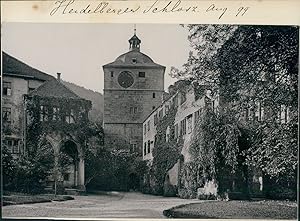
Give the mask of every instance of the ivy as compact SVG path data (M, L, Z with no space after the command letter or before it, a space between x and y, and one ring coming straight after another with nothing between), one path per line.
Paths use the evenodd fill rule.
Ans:
M27 145L30 151L35 152L39 142L41 138L44 134L51 133L55 131L68 135L69 134L75 134L78 139L78 141L84 144L88 137L92 136L95 130L89 125L88 118L88 112L92 104L89 101L82 99L60 98L58 99L54 97L26 96L27 126ZM48 119L45 121L40 121L40 107L41 105L47 108L47 115ZM68 123L64 120L68 113L72 113L70 112L74 113L75 123ZM53 115L53 107L58 107L59 111L57 114L57 120L52 120L51 118Z
M238 160L241 152L238 143L241 134L233 114L224 110L217 114L208 108L204 108L203 112L197 121L192 138L189 152L192 158L190 163L186 165L181 172L184 177L187 170L190 177L189 180L194 180L196 184L192 183L188 183L184 188L188 188L192 195L197 189L197 187L202 186L208 181L217 180L219 185L219 191L221 192L227 188L222 186L222 181L226 176L230 176L230 174L235 174L238 169Z
M150 170L150 176L154 178L154 186L152 191L156 194L162 194L163 190L163 186L167 172L176 164L181 155L180 154L183 144L183 138L175 138L175 129L174 125L175 117L177 109L173 105L163 118L158 122L157 127L157 132L155 142L155 146L153 150L153 162L152 166ZM170 134L168 142L166 142L166 131L169 126Z

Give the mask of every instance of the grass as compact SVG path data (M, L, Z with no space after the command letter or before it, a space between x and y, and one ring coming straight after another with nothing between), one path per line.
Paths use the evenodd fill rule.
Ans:
M11 194L3 196L3 206L11 205L24 204L40 203L47 202L56 201L60 201L73 200L74 198L70 196L59 195L55 196L54 194L46 194L34 195L15 193L16 194L12 193Z
M209 219L207 218L220 219L297 219L297 203L293 202L285 201L274 201L268 200L270 201L207 201L205 202L182 205L163 211L164 215L171 218L202 218Z

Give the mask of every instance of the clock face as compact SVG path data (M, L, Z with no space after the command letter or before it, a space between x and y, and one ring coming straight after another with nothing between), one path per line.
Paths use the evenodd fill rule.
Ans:
M128 71L124 71L120 73L118 77L118 82L121 87L126 88L130 87L134 83L134 79L131 74L132 73Z

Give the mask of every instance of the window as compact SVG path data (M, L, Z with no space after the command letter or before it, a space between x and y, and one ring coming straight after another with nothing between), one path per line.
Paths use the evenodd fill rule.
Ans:
M146 126L147 126L145 122L144 127L144 135L145 135L147 130Z
M64 181L69 181L70 179L70 174L69 173L65 173L64 176Z
M136 64L137 63L137 59L136 58L132 58L132 63Z
M3 139L3 143L8 149L8 151L14 154L19 154L20 152L20 144L19 140L15 139L5 139L4 141Z
M135 152L136 150L137 144L135 143L131 144L130 145L130 150L131 152Z
M194 113L194 125L195 125L201 114L201 111L203 110L200 109L198 110Z
M144 155L148 154L147 153L146 150L147 152L147 143L145 141L144 146Z
M166 130L166 141L167 143L170 139L170 127L168 126Z
M178 124L175 124L175 136L177 139L178 135Z
M154 117L154 125L156 125L158 121L157 114L155 114Z
M53 107L52 120L55 121L59 121L60 119L59 112L60 108L56 107Z
M151 146L150 141L151 140L148 140L148 144L147 153L150 153Z
M136 114L138 109L137 107L130 107L130 114Z
M71 124L74 123L75 123L74 111L72 108L67 114L65 119L67 123Z
M11 82L7 82L3 81L3 95L6 96L11 96L12 95L12 91Z
M35 88L29 87L28 89L28 93L29 93L35 90Z
M159 118L162 118L163 116L163 112L162 108L159 112Z
M288 123L290 119L290 107L289 107L285 105L280 105L280 112L278 114L278 118L280 123Z
M4 106L2 110L3 112L3 121L6 122L11 122L11 108L5 107Z
M150 131L150 119L147 123L147 131Z
M153 92L152 97L155 98L156 96L155 92L154 94Z
M192 114L190 114L187 118L187 132L188 134L192 132Z
M255 120L258 121L263 121L264 117L264 108L261 103L260 101L255 101Z
M48 110L46 106L41 105L40 108L40 121L48 121Z
M145 72L139 72L139 75L137 75L141 78L145 78Z
M186 119L183 119L180 123L180 135L185 135L186 133Z
M114 72L112 71L110 73L112 78L113 76L114 78Z

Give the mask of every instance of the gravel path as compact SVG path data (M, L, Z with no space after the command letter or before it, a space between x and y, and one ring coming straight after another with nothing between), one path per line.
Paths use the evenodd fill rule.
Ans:
M199 202L199 200L189 200L172 197L167 197L148 195L137 193L120 193L116 195L98 195L78 196L74 196L75 200L60 202L43 203L19 205L6 206L2 208L2 215L4 218L15 217L44 217L67 218L65 217L76 218L84 217L89 218L165 218L163 215L163 210L183 204L195 202Z

